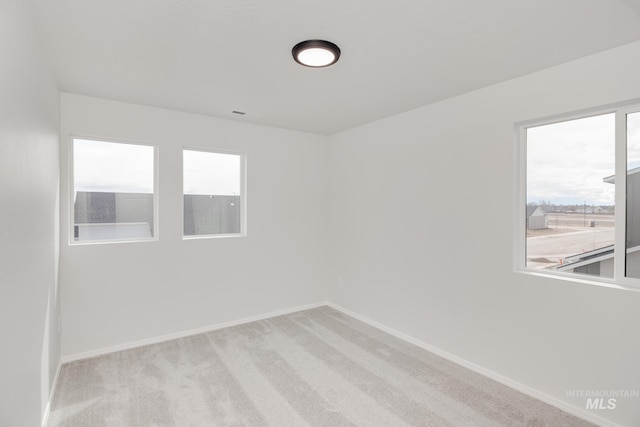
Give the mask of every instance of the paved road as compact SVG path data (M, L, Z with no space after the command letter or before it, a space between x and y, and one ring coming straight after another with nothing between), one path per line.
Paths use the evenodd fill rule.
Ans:
M532 260L538 258L546 258L555 263L560 259L568 256L582 253L613 244L614 242L614 228L607 228L599 229L598 228L581 231L543 236L531 237L527 239L527 259ZM527 265L534 266L532 261L530 265L529 261Z

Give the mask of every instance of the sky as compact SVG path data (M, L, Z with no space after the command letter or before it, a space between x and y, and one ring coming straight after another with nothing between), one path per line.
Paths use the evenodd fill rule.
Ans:
M74 181L75 191L127 192L132 193L152 193L154 186L154 150L152 146L103 142L75 139L73 148L74 162Z
M154 148L150 146L74 139L74 186L76 191L116 192L127 193L154 193ZM240 155L224 154L204 151L184 150L184 194L233 195L240 195Z
M527 131L527 202L549 201L555 204L584 204L595 206L614 205L615 185L608 183L604 183L602 179L615 174L615 114L607 114L530 128ZM628 116L628 162L629 168L640 166L640 113L635 113Z
M184 194L234 195L240 195L240 156L233 154L227 154L208 152L183 150L184 174Z

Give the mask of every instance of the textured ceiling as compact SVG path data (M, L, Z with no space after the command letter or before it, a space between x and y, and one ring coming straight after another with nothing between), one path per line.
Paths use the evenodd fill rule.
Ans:
M640 39L640 5L633 0L324 0L25 0L49 55L62 91L324 134L330 134L391 115ZM343 53L338 64L321 70L302 67L292 60L290 49L300 41L315 38L327 39L339 45ZM247 112L243 117L231 113L233 109Z

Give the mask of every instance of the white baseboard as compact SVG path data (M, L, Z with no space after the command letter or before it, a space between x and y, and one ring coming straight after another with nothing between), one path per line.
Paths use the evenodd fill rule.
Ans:
M56 370L53 381L51 387L47 403L42 419L42 424L41 422L42 427L47 427L49 419L52 401L57 387L58 380L60 373L62 365L62 361L59 361Z
M345 314L392 335L402 340L428 351L504 385L555 407L582 419L603 427L624 427L609 420L600 417L568 403L557 398L544 393L502 375L435 347L380 323L331 302L326 302L328 306L337 310Z
M195 335L229 327L235 326L261 320L310 309L328 305L324 300L323 302L314 303L276 311L231 321L203 327L155 337L126 343L85 352L64 356L61 360L61 364L63 364L104 355L120 351L132 349Z

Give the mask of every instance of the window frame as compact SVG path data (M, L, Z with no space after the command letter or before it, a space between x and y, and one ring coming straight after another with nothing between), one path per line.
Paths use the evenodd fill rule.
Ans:
M245 152L197 146L182 146L181 151L181 211L180 215L181 221L180 225L182 240L220 239L229 238L241 238L247 236L247 156ZM184 214L184 178L185 174L184 165L184 151L193 151L218 154L239 156L240 160L240 171L239 175L240 183L240 202L241 206L240 215L240 233L188 235L184 235L184 223L185 219Z
M67 223L69 227L68 233L68 246L75 246L112 244L158 242L160 237L159 220L159 148L157 144L108 137L92 136L81 134L73 133L69 134L68 147L68 218ZM75 166L74 157L75 149L74 144L75 140L85 140L98 142L144 146L153 148L153 237L146 239L122 239L79 241L74 239L75 221L75 208L74 204L75 184Z
M626 118L627 114L640 112L640 98L623 102L530 120L514 123L515 148L514 153L514 196L515 204L513 224L513 268L515 272L536 276L554 278L576 282L632 291L640 291L640 279L625 276L626 251L626 215L627 133ZM616 180L615 194L614 237L614 275L613 279L566 272L536 269L526 266L526 227L527 161L527 129L534 127L597 116L606 114L614 114L615 126L615 176L625 176L623 180Z

